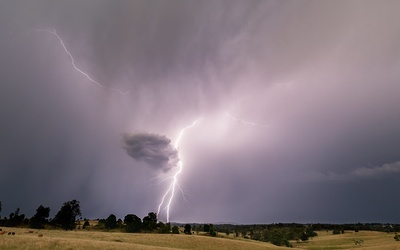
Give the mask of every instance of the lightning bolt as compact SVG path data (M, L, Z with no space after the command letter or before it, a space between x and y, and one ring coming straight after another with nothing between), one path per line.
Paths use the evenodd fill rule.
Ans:
M172 177L172 181L168 188L162 197L161 201L158 207L157 214L158 215L160 214L161 209L166 209L166 216L167 224L170 220L169 221L170 208L175 194L175 190L177 186L179 188L178 180L178 176L180 175L183 170L183 164L181 160L177 163L177 165L178 169ZM197 124L197 122L205 118L201 118L196 120L190 125L181 129L179 134L176 140L174 145L175 149L179 152L179 148L180 142L186 130L193 127ZM226 112L226 116L233 120L234 121L238 121L246 125L256 126L263 127L268 127L265 125L259 124L252 122L247 121L237 118ZM166 204L164 207L162 205Z
M178 169L174 175L173 174L171 185L170 183L169 187L162 197L161 201L158 207L157 215L159 215L161 209L164 203L167 203L166 204L164 208L162 209L166 209L167 223L169 222L169 218L170 208L172 202L175 194L175 190L177 186L179 187L178 181L178 177L181 173L183 170L183 164L182 159L181 161L179 156L179 161L177 164ZM195 126L197 122L204 118L201 118L196 120L190 125L182 128L176 140L174 145L175 149L179 151L179 145L182 138L186 130ZM166 198L168 201L166 202Z
M268 127L265 125L259 124L247 121L245 121L241 119L237 118L233 116L227 112L226 111L226 116L235 121L238 121L244 124L249 125L263 127Z
M47 29L37 29L34 31L41 32L45 32L49 33L53 35L58 39L64 50L70 58L72 66L73 66L76 71L85 76L88 80L96 85L101 88L106 89L117 92L118 93L122 95L129 93L129 91L125 91L125 92L115 88L111 88L104 85L95 80L87 73L82 70L76 66L74 58L67 48L64 42L61 37L57 34L55 29L51 30Z

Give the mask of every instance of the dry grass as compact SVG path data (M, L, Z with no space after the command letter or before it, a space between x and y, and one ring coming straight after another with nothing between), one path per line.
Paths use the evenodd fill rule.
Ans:
M150 249L162 249L166 250L171 249L242 249L282 249L268 243L258 242L247 240L238 240L208 237L209 236L185 235L176 235L168 234L164 235L158 234L132 234L115 232L82 231L84 230L72 231L50 230L36 230L32 233L29 233L30 229L12 228L3 228L3 230L15 232L17 235L0 235L0 249L95 249L141 249L145 250ZM40 233L44 237L37 237Z
M400 242L396 242L393 237L395 237L393 233L390 234L381 232L367 231L353 232L355 231L347 231L343 234L333 235L331 231L327 232L323 231L318 231L318 236L311 239L307 242L301 243L292 242L293 246L297 248L312 250L323 250L328 249L332 250L337 249L364 249L395 250L400 250ZM354 242L355 239L360 239L364 241L361 245L356 245Z
M117 232L106 232L79 230L75 231L47 230L34 230L30 233L31 229L15 228L2 228L3 230L15 232L15 235L0 235L0 249L58 249L62 250L71 249L137 249L141 250L156 249L162 249L166 250L171 249L245 249L289 249L284 247L279 247L266 243L247 240L240 238L235 239L204 236L199 235L145 234L133 234ZM337 235L333 235L332 232L319 231L317 236L307 242L301 243L292 242L294 248L290 249L306 249L313 250L332 249L373 249L392 250L396 249L400 250L400 242L396 242L393 238L395 234L390 234L379 232L362 231L357 233L348 231L344 234ZM354 239L360 239L365 242L360 246L355 245ZM37 237L40 233L44 237Z

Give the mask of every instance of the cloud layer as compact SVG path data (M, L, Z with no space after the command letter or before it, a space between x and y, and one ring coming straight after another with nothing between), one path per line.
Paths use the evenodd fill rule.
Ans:
M349 172L341 173L330 172L326 173L313 173L309 174L307 179L315 181L350 181L368 179L380 178L384 178L391 175L396 175L400 174L400 161L391 163L387 163L380 166L368 167L361 167L353 169Z

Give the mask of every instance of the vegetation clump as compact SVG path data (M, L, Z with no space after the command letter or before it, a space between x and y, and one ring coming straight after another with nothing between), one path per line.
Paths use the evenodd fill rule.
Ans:
M179 227L175 225L175 226L172 227L172 234L179 234Z
M364 242L362 239L354 239L355 246L356 245L357 245L361 246Z
M216 237L217 236L217 232L216 229L215 229L213 224L204 224L203 227L203 231L209 235L213 237Z
M47 218L49 217L50 209L49 207L43 207L41 204L36 211L36 213L30 220L30 227L32 228L39 229L43 229L46 223L48 223L48 222Z
M51 222L51 224L59 226L64 229L67 230L71 230L75 229L76 225L76 221L77 217L81 215L80 204L80 202L76 200L72 200L72 201L65 202L58 213L57 213L55 217Z
M190 224L186 224L184 228L184 233L190 235L192 234L191 229L191 225Z

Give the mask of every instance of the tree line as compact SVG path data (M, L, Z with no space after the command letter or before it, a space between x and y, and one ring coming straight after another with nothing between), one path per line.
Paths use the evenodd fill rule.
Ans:
M97 227L98 229L109 230L117 229L125 231L131 233L146 232L169 233L179 233L179 228L176 226L171 227L170 223L163 224L165 223L158 221L157 214L153 212L149 212L147 216L143 217L143 219L134 214L127 214L124 218L124 220L120 219L117 220L116 216L114 214L110 214L106 219L99 219ZM84 225L88 226L88 222L87 224L86 220Z
M28 226L32 228L39 229L43 229L47 225L54 227L59 227L66 230L70 230L75 229L77 217L81 215L80 202L76 200L72 200L70 201L64 202L62 206L53 219L49 220L50 211L50 207L45 207L41 205L36 209L36 213L30 218L28 218L23 214L20 213L20 208L16 208L15 212L10 213L9 217L0 218L0 225L3 226L9 227ZM0 213L2 207L0 201Z
M134 214L127 214L123 219L118 219L114 214L110 214L106 219L97 219L98 223L94 226L90 224L89 220L85 219L81 229L90 228L101 230L109 230L124 231L130 233L149 232L167 234L165 233L180 234L179 227L184 228L183 233L190 235L195 233L215 237L219 234L224 233L228 235L232 234L236 237L241 237L254 240L269 242L275 245L291 247L290 240L302 241L306 241L318 234L314 231L332 231L333 234L340 234L350 230L357 232L361 230L365 230L387 232L395 232L395 240L400 241L400 236L396 233L400 231L400 224L367 223L345 224L325 224L321 223L311 224L285 223L269 224L243 225L219 224L215 225L211 224L183 224L175 223L173 225L159 221L156 213L150 212L145 217L141 218ZM50 208L40 205L37 209L35 214L30 218L20 213L19 207L7 217L0 218L0 226L14 227L23 226L37 229L50 228L61 228L65 230L71 230L81 227L81 220L76 219L81 217L80 202L76 200L71 200L64 203L53 219L49 219ZM0 212L1 214L2 205L0 201Z
M20 209L18 208L7 217L0 218L0 226L12 227L27 226L36 229L42 229L46 226L52 228L61 228L65 230L72 230L78 227L80 228L80 220L77 219L81 217L80 201L75 200L64 202L60 209L53 219L49 219L50 212L50 208L40 205L37 209L35 214L31 218L27 218L25 215L20 213ZM179 234L179 227L175 225L171 227L170 223L165 223L158 221L157 214L151 211L149 214L142 219L134 214L127 214L124 218L124 220L118 219L114 214L110 214L106 219L98 219L98 225L96 225L96 229L107 230L117 229L132 233L137 232L146 232L169 233ZM82 226L83 230L87 227L91 226L89 220L85 219ZM2 205L0 201L0 213L1 211Z

